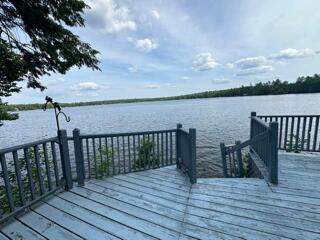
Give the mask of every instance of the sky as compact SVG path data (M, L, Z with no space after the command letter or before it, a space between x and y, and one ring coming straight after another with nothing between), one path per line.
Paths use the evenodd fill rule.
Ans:
M320 72L320 0L270 0L266 1L244 0L204 0L200 1L192 0L85 0L91 9L85 11L86 27L71 29L84 41L100 52L99 57L101 71L93 71L87 68L73 68L65 75L53 74L49 76L43 76L40 80L48 88L44 92L23 88L22 92L5 99L10 103L28 103L43 102L46 94L60 102L72 102L149 97L171 96L210 90L217 90L279 79L292 82L299 76L313 75Z

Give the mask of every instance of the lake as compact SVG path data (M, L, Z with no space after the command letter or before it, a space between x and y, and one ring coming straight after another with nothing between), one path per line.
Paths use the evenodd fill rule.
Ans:
M67 123L61 118L61 128L66 128L70 136L74 128L79 128L82 133L109 133L167 129L175 128L177 123L182 123L185 129L192 127L197 129L197 163L199 176L204 177L221 176L222 171L219 146L219 142L232 143L236 140L247 140L249 133L249 117L251 111L255 111L259 114L320 114L320 94L300 94L296 95L256 96L185 100L138 103L91 106L68 108L62 110L71 117L71 122ZM6 122L4 126L0 127L0 149L56 135L56 128L53 110L51 109L45 112L41 110L23 111L19 113L20 118L16 121Z

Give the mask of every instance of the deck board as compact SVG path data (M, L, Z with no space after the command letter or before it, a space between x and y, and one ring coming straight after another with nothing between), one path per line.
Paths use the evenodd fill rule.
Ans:
M124 239L176 239L181 240L206 239L320 239L320 157L306 154L292 154L280 153L279 158L279 185L270 184L263 179L250 178L246 179L224 178L216 179L200 178L196 184L191 185L188 178L173 166L139 172L135 172L102 179L92 179L87 181L83 187L75 187L69 191L58 193L34 207L28 212L15 218L1 226L0 240L15 239Z

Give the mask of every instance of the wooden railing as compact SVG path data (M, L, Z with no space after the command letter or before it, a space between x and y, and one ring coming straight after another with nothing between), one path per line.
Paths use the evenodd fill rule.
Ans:
M245 173L251 170L252 167L256 168L260 173L272 183L278 183L278 148L277 150L278 141L277 137L278 133L278 123L276 122L267 123L256 116L256 113L252 112L250 120L250 139L244 142L236 141L235 145L226 145L222 142L220 145L224 176L227 177L244 177ZM247 148L247 153L244 161L242 152Z
M259 115L258 117L266 122L270 122L274 121L279 123L278 148L282 150L297 152L303 151L320 152L320 129L319 125L320 115Z
M196 129L190 128L188 133L182 129L182 125L178 123L177 128L177 157L178 163L177 161L178 168L180 168L185 172L188 174L191 183L196 183L197 176L196 169Z
M68 190L73 187L73 181L77 181L79 185L84 185L85 179L98 178L162 167L176 164L187 173L192 183L196 182L195 151L196 142L195 135L195 129L190 129L188 133L181 129L180 123L177 129L111 134L80 134L80 129L74 129L72 137L67 137L66 130L60 130L57 137L42 140L10 148L0 150L0 223L17 214L26 208L58 190L63 189Z
M101 178L105 176L110 176L132 172L167 166L176 164L176 135L177 129L126 133L108 134L92 134L81 135L79 129L73 130L73 136L77 173L77 180L80 185L84 184L84 179L95 178Z
M72 187L72 180L66 176L66 170L68 171L70 164L67 152L68 150L59 143L66 142L66 131L60 131L59 137L50 138L18 146L0 150L1 171L0 172L0 223L12 216L19 213L29 206L39 201L50 194L62 188L68 189Z

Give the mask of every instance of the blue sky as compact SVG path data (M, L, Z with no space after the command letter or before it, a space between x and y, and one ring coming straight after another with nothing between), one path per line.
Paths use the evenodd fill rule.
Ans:
M265 1L243 0L214 0L209 1L165 0L87 0L92 9L85 11L86 27L73 29L74 32L100 52L99 56L101 72L84 68L80 69L74 68L65 75L44 76L41 80L48 88L45 92L27 89L6 99L10 103L22 103L43 102L44 97L48 95L61 102L88 101L114 99L169 96L211 90L222 89L277 79L295 81L298 76L319 73L320 59L320 13L320 1L314 0L273 0Z

